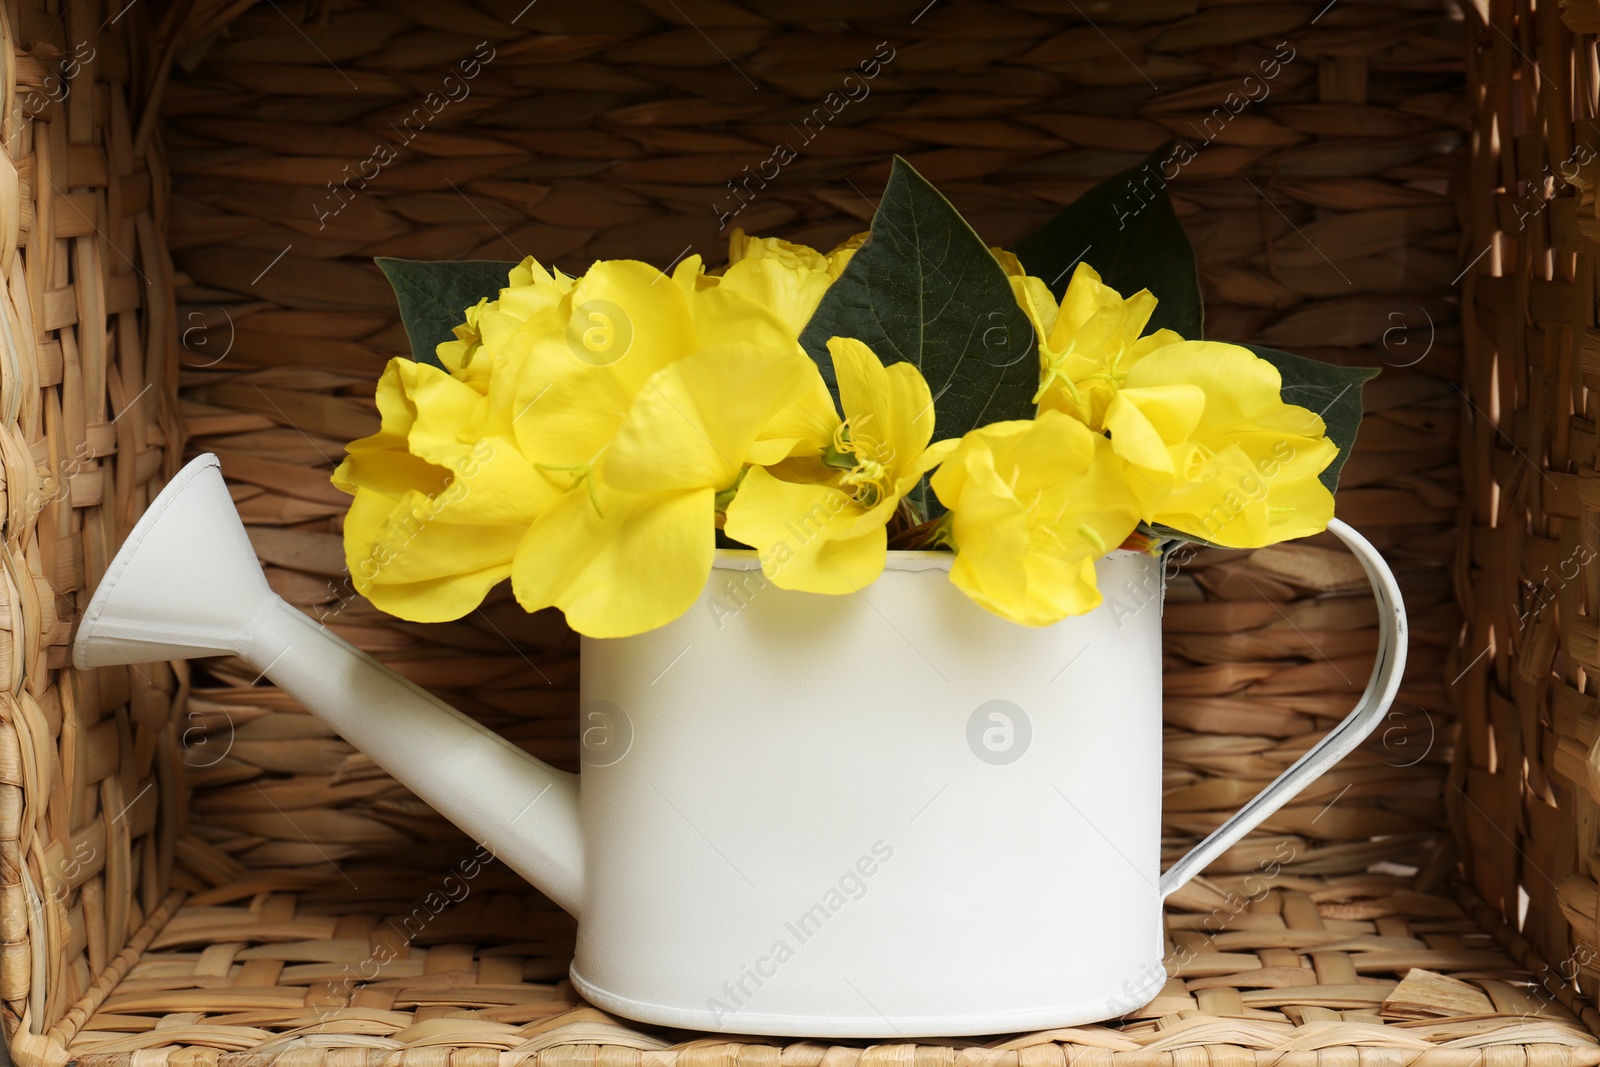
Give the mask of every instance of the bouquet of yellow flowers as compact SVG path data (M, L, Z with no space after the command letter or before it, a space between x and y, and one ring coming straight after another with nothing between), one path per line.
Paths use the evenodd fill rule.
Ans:
M1036 627L1097 607L1096 560L1126 545L1152 551L1180 539L1244 549L1317 533L1333 518L1335 480L1360 418L1360 384L1372 375L1260 348L1202 340L1194 255L1164 194L1131 213L1113 209L1116 179L1091 192L1012 252L987 248L949 202L899 159L869 231L828 252L733 231L726 268L709 272L697 254L665 272L637 260L598 261L578 278L537 264L379 262L395 285L416 359L393 359L378 384L379 432L351 443L333 482L355 496L344 526L347 561L356 588L382 610L416 622L460 618L506 578L524 609L560 608L576 631L601 638L637 634L678 618L704 590L718 547L755 550L767 580L782 588L822 594L852 594L877 579L891 550L950 551L950 580L988 611Z

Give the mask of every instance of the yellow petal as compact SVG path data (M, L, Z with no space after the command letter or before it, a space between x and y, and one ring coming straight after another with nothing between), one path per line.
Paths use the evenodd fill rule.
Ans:
M483 395L465 383L432 366L419 366L408 391L409 397L416 410L416 416L407 438L408 447L415 454L433 462L441 462L431 453L440 448L449 449L471 439L467 435L482 419L485 402Z
M453 472L452 487L443 494L454 499L448 512L453 521L486 525L527 525L566 491L561 474L541 472L524 458L511 438L482 438L470 445L461 444L450 455L440 455Z
M1273 486L1270 498L1268 535L1266 543L1270 544L1310 536L1323 531L1335 514L1335 497L1315 476L1286 480Z
M591 463L615 435L637 394L655 372L701 347L689 298L659 272L643 264L612 262L597 264L573 289L566 314L516 339L529 353L517 370L514 409L510 416L520 450L533 461L551 466L577 466ZM595 331L593 343L582 340L587 332Z
M1163 346L1143 358L1128 371L1126 388L1181 383L1199 387L1206 397L1204 414L1192 433L1196 440L1206 440L1249 424L1258 416L1282 406L1280 374L1272 365L1241 346L1209 341L1185 341Z
M1114 448L1127 459L1144 466L1171 471L1171 465L1167 450L1171 445L1188 440L1199 422L1206 404L1206 395L1197 385L1180 384L1121 389L1108 410L1105 421Z
M923 476L945 461L948 456L959 446L959 439L947 439L930 444L912 464L907 468L906 477L913 481L920 481Z
M737 227L730 233L729 261L731 267L752 259L768 258L799 268L826 273L828 266L828 257L808 246L772 237L757 237L746 234L741 228Z
M690 300L683 290L654 266L634 260L599 261L575 284L568 299L572 311L561 341L571 341L567 352L574 360L604 363L616 368L619 375L636 387L657 370L698 347Z
M1100 606L1104 599L1098 588L1095 560L1091 559L1066 560L1043 555L1030 570L1030 591L1032 595L1024 615L1016 620L1030 626L1050 625L1066 617L1084 614Z
M965 450L959 462L946 462L935 474L931 483L939 499L955 509L952 515L953 537L961 547L950 571L951 581L993 612L1000 605L1020 605L1028 599L1027 553L1030 541L1026 510L994 468L994 454L990 448L972 447ZM1014 433L1026 432L1025 423L1012 428Z
M750 298L737 287L724 284L695 294L691 302L698 347L788 348L799 352L797 334L777 311Z
M1176 488L1155 521L1215 543L1237 548L1251 548L1320 532L1334 513L1334 498L1317 476L1337 450L1326 438L1277 439L1269 451L1257 447L1253 455L1238 445L1231 445L1218 454L1201 474Z
M1138 361L1151 352L1170 344L1181 342L1183 338L1173 330L1162 328L1140 338L1129 347L1124 363L1125 368L1130 368Z
M714 493L710 488L685 492L637 494L604 489L599 495L604 514L599 514L582 486L568 494L530 527L515 553L511 579L519 603L530 613L552 605L561 609L574 630L591 637L622 637L644 632L671 622L691 606L708 581L714 552Z
M696 253L685 257L674 267L672 274L673 280L687 295L719 283L717 279L708 279L704 272L703 258Z
M810 360L793 346L774 349L727 348L702 350L659 371L637 397L605 456L604 477L609 485L630 492L648 492L709 487L718 491L733 486L757 436L777 412L794 400Z
M1206 397L1202 390L1192 385L1170 385L1122 389L1111 399L1102 422L1109 433L1112 449L1136 469L1129 472L1129 483L1147 516L1161 508L1174 481L1181 474L1174 462L1173 447L1186 443L1203 413Z
M815 363L807 358L794 399L776 412L758 435L750 450L750 462L762 466L772 466L791 456L816 456L821 454L832 441L840 420L831 395Z
M346 446L348 452L355 452L397 448L404 449L406 439L415 420L416 410L409 396L409 383L414 379L418 365L409 359L395 358L389 361L376 386L375 397L380 416L380 428L377 433L351 442Z
M837 374L841 405L848 420L853 442L872 442L884 450L874 458L899 472L909 469L921 457L935 429L935 415L931 391L920 371L909 362L898 362L886 368L873 351L861 341L848 338L834 338L827 342Z
M989 250L1008 278L1027 278L1026 269L1015 254L1005 249L998 247L990 247Z
M861 231L843 241L827 254L827 272L835 281L841 275L855 254L871 236L870 231Z
M538 267L540 274L526 284L515 284L501 291L490 309L480 314L477 325L486 345L519 323L544 320L557 313L563 299L572 289L574 280L559 276L551 276Z
M452 513L453 495L449 491L432 498L413 493L401 498L376 527L370 530L372 546L385 546L389 552L366 554L373 562L357 568L358 577L387 584L404 583L468 573L498 562L509 562L526 526L522 524L491 525L473 522L460 523Z
M412 621L441 621L460 617L477 606L491 586L509 574L510 562L523 533L523 526L462 525L450 520L448 500L409 491L397 500L370 489L359 490L345 519L345 558L355 588L383 610Z
M450 482L451 472L402 451L388 450L362 452L348 455L332 476L333 483L344 492L354 494L363 487L372 489L392 499L397 499L406 492L413 490L426 494L438 493Z
M827 271L825 262L818 269L768 257L747 258L729 267L722 277L720 287L743 297L760 306L770 309L784 324L791 338L798 338L834 279Z
M563 300L558 315L530 324L508 341L528 353L517 369L514 409L510 417L520 449L534 462L555 466L588 465L612 439L636 396L651 376L663 367L699 349L701 341L690 296L654 267L633 261L603 261L594 265Z
M1013 275L1008 279L1019 305L1027 315L1033 327L1036 339L1041 348L1047 344L1053 332L1060 307L1043 279L1025 275L1019 277Z
M359 591L379 610L404 620L423 623L446 622L461 618L480 606L487 594L510 574L511 567L509 563L493 565L481 570L437 579L406 584L375 584L363 589L356 583Z
M1097 311L1109 305L1116 294L1102 283L1101 276L1086 262L1079 262L1064 293L1050 338L1051 343L1063 342L1082 328Z
M858 590L876 579L883 569L887 551L886 518L859 529L862 509L842 491L828 484L783 482L760 467L749 470L727 512L725 532L729 537L758 550L766 576L781 588L841 595Z

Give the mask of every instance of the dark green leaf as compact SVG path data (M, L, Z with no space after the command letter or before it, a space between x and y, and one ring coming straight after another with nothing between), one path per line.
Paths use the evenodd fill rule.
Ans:
M435 350L437 345L454 339L453 328L465 322L465 309L475 305L484 297L495 298L506 285L514 263L490 261L433 262L379 257L375 261L393 287L415 361L440 366Z
M833 370L826 344L831 337L853 337L865 343L887 364L908 361L920 368L934 394L938 439L953 438L990 422L1033 417L1039 372L1032 326L1018 305L1005 274L984 243L947 200L903 160L897 157L868 239L828 291L800 338L833 387Z
M1307 408L1321 416L1325 423L1327 436L1339 447L1339 453L1320 478L1331 492L1336 492L1339 474L1353 447L1362 416L1362 386L1380 373L1378 368L1348 368L1256 345L1244 345L1250 350L1276 367L1282 378L1281 395L1284 402Z
M1126 297L1147 287L1159 302L1146 332L1168 327L1188 339L1201 339L1204 319L1194 252L1165 191L1165 174L1173 171L1180 157L1170 143L1151 154L1142 164L1097 185L1012 249L1031 275L1044 279L1059 300L1078 261L1087 261L1107 284Z

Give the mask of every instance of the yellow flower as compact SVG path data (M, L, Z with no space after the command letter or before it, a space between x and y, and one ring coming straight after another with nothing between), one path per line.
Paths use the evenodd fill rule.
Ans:
M783 414L796 427L832 425L825 434L796 434L795 457L777 465L751 468L727 510L725 530L729 537L758 550L766 576L781 588L843 595L875 581L884 566L887 548L886 527L905 497L957 442L930 443L936 422L930 389L916 366L903 362L886 367L866 345L854 339L834 338L828 342L838 377L844 420L840 420L813 364L797 405Z
M1272 365L1241 346L1184 339L1168 329L1140 337L1157 303L1146 289L1124 300L1086 264L1079 264L1058 309L1043 281L1017 273L1007 266L1017 297L1039 331L1041 359L1040 411L1059 410L1108 435L1114 451L1128 463L1128 480L1145 519L1228 547L1256 547L1321 531L1333 515L1333 498L1317 477L1338 453L1318 415L1281 400L1281 377Z
M455 377L472 385L481 393L487 393L495 359L476 359L484 347L484 334L488 333L491 353L502 360L506 357L521 355L517 345L506 343L506 334L531 321L542 322L556 313L563 297L571 291L575 280L558 271L548 271L529 256L510 270L506 287L500 290L496 299L482 298L476 305L465 310L465 322L453 329L457 340L439 343L436 354L446 369Z
M350 443L346 458L332 477L335 486L355 496L344 522L345 559L355 588L381 610L412 621L432 622L458 618L477 607L492 587L509 576L515 552L533 518L559 496L559 488L525 458L510 434L509 420L495 420L482 393L434 367L398 358L391 361L376 388L382 426L377 434Z
M1130 465L1130 485L1141 502L1144 518L1231 548L1255 547L1321 532L1334 514L1334 497L1317 477L1337 455L1337 448L1325 435L1324 421L1310 410L1281 401L1281 374L1269 363L1243 347L1216 342L1186 341L1164 346L1138 360L1128 370L1123 386L1108 406L1104 422L1114 448Z
M515 554L511 579L518 602L529 612L556 605L575 629L590 636L613 637L639 633L673 620L691 605L708 580L714 549L717 497L734 489L748 460L782 458L788 445L758 446L757 438L772 416L794 400L814 366L778 317L730 289L697 285L697 260L668 276L641 262L599 262L575 284L561 307L568 320L516 337L527 352L516 385L515 436L523 451L564 484L565 492L533 521ZM613 331L600 357L573 338L590 328ZM608 320L602 325L585 322L592 313Z
M730 236L729 265L721 276L719 284L736 291L778 315L797 338L811 318L828 287L835 281L868 235L859 234L827 253L776 238L755 238L736 227Z
M347 562L354 587L383 611L413 621L442 621L460 617L477 607L492 587L509 576L516 547L535 518L561 495L561 487L522 453L512 430L512 398L525 350L517 335L547 326L574 280L529 258L509 270L506 288L466 310L455 341L441 343L435 350L448 372L400 358L391 362L379 382L376 397L382 421L379 433L348 445L348 456L333 476L334 485L355 496L343 526Z
M757 440L779 410L790 407L815 370L784 323L734 290L699 286L700 260L693 256L670 277L643 263L599 262L580 280L546 272L530 259L512 271L507 288L468 311L454 341L438 346L450 371L394 360L377 389L382 422L378 435L351 444L334 482L356 496L346 521L347 560L357 587L384 611L417 621L436 621L464 615L506 576L526 610L560 606L575 629L594 636L623 636L660 626L689 607L709 576L719 493L730 496L748 460L780 461L795 445L800 429Z
M1120 545L1139 522L1138 508L1108 441L1073 418L1047 410L1034 419L993 423L968 433L932 477L932 487L949 510L948 536L957 554L950 571L951 581L985 609L1022 625L1043 626L1093 609L1102 602L1096 584L1095 561Z
M1131 365L1152 350L1182 339L1175 332L1161 329L1146 337L1140 337L1156 306L1156 298L1145 289L1125 299L1105 284L1089 264L1080 262L1058 307L1044 280L1025 275L1010 274L1013 291L1036 330L1041 361L1041 383L1035 400L1041 410L1060 410L1096 429L1102 428L1105 409Z

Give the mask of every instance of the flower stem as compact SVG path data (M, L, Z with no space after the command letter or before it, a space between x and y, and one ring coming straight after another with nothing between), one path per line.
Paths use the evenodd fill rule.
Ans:
M888 546L890 550L926 550L950 546L949 532L950 524L949 513L939 518L923 522L899 533L890 539Z

